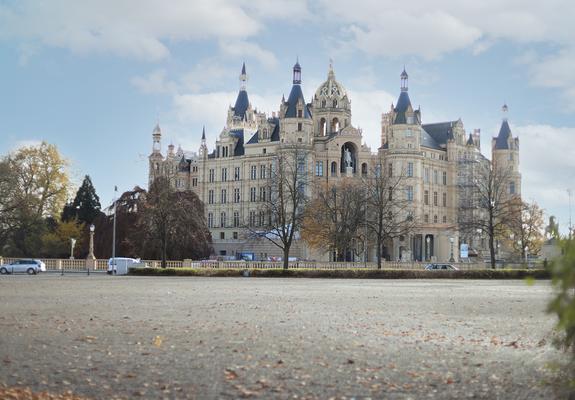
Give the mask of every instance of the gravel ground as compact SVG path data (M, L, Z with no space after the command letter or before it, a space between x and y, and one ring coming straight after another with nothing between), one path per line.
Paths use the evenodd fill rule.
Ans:
M550 282L537 282L531 287L520 281L420 280L339 280L309 279L122 277L46 274L38 276L0 276L0 383L54 393L67 393L99 399L132 398L166 399L301 398L392 399L423 398L548 399L556 397L546 364L562 357L548 342L555 319L544 312L551 293Z

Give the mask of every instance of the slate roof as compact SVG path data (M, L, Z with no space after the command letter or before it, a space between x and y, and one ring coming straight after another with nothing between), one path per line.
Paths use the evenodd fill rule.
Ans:
M427 132L423 129L421 129L421 146L433 149L442 150L442 148L438 142Z
M469 134L469 137L467 141L467 145L474 145L472 134Z
M448 140L454 139L453 132L454 127L458 121L449 121L440 123L426 124L422 125L422 128L440 145L446 145Z
M235 104L233 108L234 112L234 116L241 117L239 118L244 119L246 111L247 110L249 106L249 102L248 95L246 90L243 89L239 91Z
M508 123L506 119L502 123L499 133L496 139L495 145L495 149L498 150L505 149L509 149L509 147L508 140L511 135L511 131Z
M406 124L406 117L405 113L411 105L410 99L407 91L402 91L398 99L397 104L394 110L396 112L396 116L393 124Z
M255 133L249 140L246 144L255 144L259 142L259 130L255 132Z
M309 110L308 106L305 102L302 90L300 84L293 84L290 94L287 101L287 108L284 117L289 118L293 118L297 117L297 109L296 107L299 100L301 99L303 106L304 104L303 111L303 118L307 119L311 119L311 114Z
M234 156L241 156L245 154L244 141L244 130L242 129L233 129L235 130L230 130L229 134L234 137L238 139L236 146L234 150Z
M270 141L273 142L278 142L280 141L279 132L279 120L280 119L276 118L269 121L273 121L275 124L275 126L270 138Z

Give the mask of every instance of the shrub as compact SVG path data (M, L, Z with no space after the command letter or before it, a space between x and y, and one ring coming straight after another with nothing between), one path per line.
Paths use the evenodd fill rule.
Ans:
M381 270L351 269L342 270L282 269L253 269L249 270L231 269L220 269L154 268L135 268L130 270L130 275L149 276L198 276L221 277L238 277L246 275L256 277L280 277L303 278L330 278L353 279L523 279L527 278L534 279L550 279L550 273L545 270L524 270L508 269L494 270L490 269L462 271L438 271L385 269Z

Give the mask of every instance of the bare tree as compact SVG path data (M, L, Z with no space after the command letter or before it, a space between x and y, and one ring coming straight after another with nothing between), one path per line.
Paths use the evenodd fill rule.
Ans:
M370 171L369 175L363 179L366 192L367 215L365 223L370 235L375 241L378 269L381 269L384 243L391 239L406 235L413 230L415 224L410 203L402 193L406 182L404 173L400 171L395 174L391 166L386 165L383 158L379 158Z
M311 247L325 251L334 252L338 261L350 260L352 253L360 254L364 249L358 250L358 244L363 244L366 240L364 227L366 211L366 192L363 186L346 178L341 181L331 184L325 184L317 190L314 198L307 209L302 231L303 237Z
M287 270L290 252L294 240L300 229L307 201L308 179L308 168L307 168L309 149L301 144L290 144L280 147L274 159L266 186L268 193L260 202L257 208L257 223L254 217L250 217L245 226L252 237L264 238L283 251L283 268Z
M474 213L463 214L459 221L461 229L468 232L472 231L484 233L488 239L491 267L495 269L496 261L495 246L496 240L507 237L506 233L513 224L519 211L517 207L516 196L510 193L508 189L511 177L508 170L497 168L490 162L477 164L470 193L471 198L466 200L474 209Z

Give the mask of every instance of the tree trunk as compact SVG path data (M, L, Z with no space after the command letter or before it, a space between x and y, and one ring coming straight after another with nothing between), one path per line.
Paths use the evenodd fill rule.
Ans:
M495 249L494 242L494 236L490 231L489 240L490 258L491 264L491 268L494 269L496 268Z
M164 240L163 244L162 245L162 255L161 266L162 268L166 268L167 266L166 257L167 259L167 240Z
M288 246L285 246L283 250L283 268L284 270L288 270L289 262L289 250L290 250Z
M382 244L380 239L378 237L377 244L377 263L378 269L381 269L382 265L382 257L381 252L382 254L381 248Z

